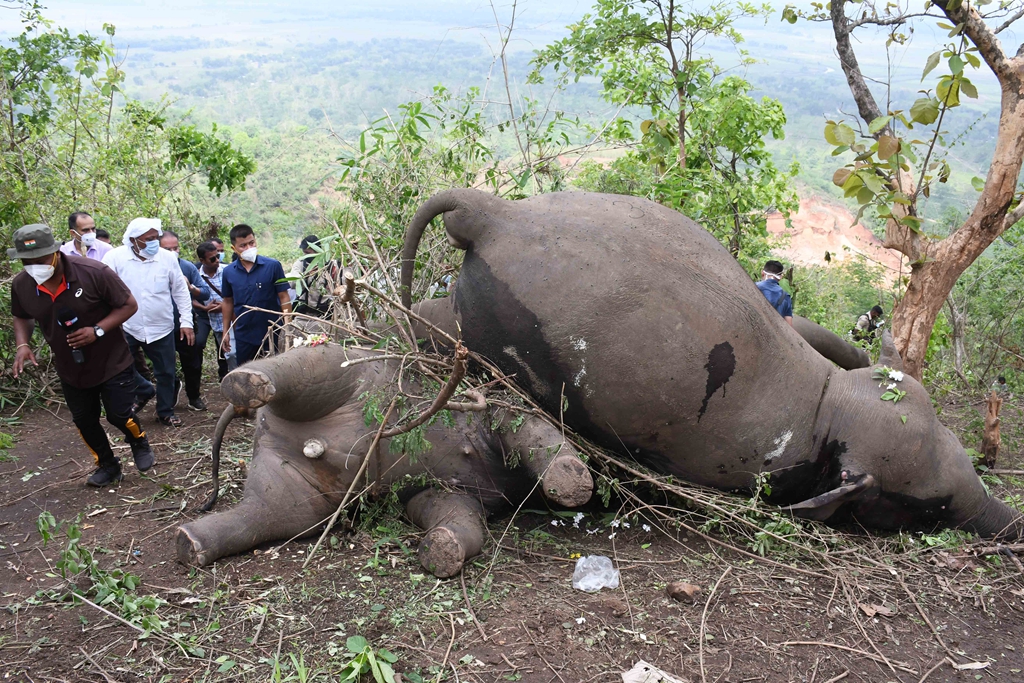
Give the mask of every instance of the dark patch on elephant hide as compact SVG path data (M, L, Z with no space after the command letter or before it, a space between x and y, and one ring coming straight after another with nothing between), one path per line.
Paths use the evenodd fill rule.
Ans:
M704 414L711 398L718 389L722 388L724 397L726 384L734 373L736 364L732 346L726 341L715 346L709 354L707 363L704 367L708 372L705 396L698 414L698 423Z
M772 492L768 499L771 503L786 506L807 500L839 486L841 473L841 458L847 451L847 444L836 439L831 440L822 439L822 445L815 460L803 460L790 467L773 472L770 481Z

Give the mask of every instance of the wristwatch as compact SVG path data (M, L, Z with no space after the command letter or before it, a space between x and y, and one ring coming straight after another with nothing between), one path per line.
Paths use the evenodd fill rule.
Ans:
M105 333L104 331L100 326L96 325L93 329L94 329L96 337L99 338L103 337Z

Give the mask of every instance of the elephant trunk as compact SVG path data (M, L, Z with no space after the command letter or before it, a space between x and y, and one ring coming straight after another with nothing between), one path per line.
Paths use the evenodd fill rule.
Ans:
M284 419L303 422L316 420L330 413L351 399L355 393L366 365L381 365L373 362L349 367L348 362L367 356L366 352L347 350L336 344L293 349L273 357L253 361L229 373L221 383L222 392L234 406L254 409L266 405L270 411Z
M829 330L801 316L793 316L793 329L814 349L821 355L845 370L869 367L871 363L868 355L864 350L849 343Z
M412 282L414 271L416 253L423 234L426 228L435 217L460 208L473 206L493 197L481 191L468 189L453 189L434 195L417 210L406 232L402 254L402 261L400 285L401 300L404 306L411 307ZM467 248L475 235L465 232L471 223L462 223L457 227L450 225L446 222L446 230L451 242L462 249Z
M992 496L987 496L982 506L981 511L961 526L982 536L1003 541L1015 541L1024 540L1024 515L1005 504Z

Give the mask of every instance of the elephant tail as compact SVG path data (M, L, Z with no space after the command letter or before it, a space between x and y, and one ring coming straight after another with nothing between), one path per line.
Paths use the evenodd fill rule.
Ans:
M222 413L216 425L212 445L212 474L213 490L207 501L200 507L200 511L207 512L213 508L217 501L219 493L219 476L220 454L223 438L227 428L231 421L237 417L247 414L248 410L229 404Z
M453 189L436 194L424 203L416 212L406 232L402 254L402 262L400 284L401 301L406 308L411 307L412 280L414 271L416 253L425 229L435 217L459 209L482 205L482 203L496 198L480 190L464 189ZM468 248L475 236L472 227L480 225L470 220L462 221L446 221L445 226L450 242L460 248Z

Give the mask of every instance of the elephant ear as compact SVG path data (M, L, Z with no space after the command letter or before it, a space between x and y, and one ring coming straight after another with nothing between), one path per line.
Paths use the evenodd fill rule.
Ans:
M868 474L862 476L858 481L849 483L783 509L791 511L798 517L820 521L826 520L832 516L840 506L846 503L867 498L878 493L875 479L872 475Z
M895 370L902 371L904 368L903 361L896 348L889 330L884 330L881 337L881 349L878 361L878 365L887 366Z

